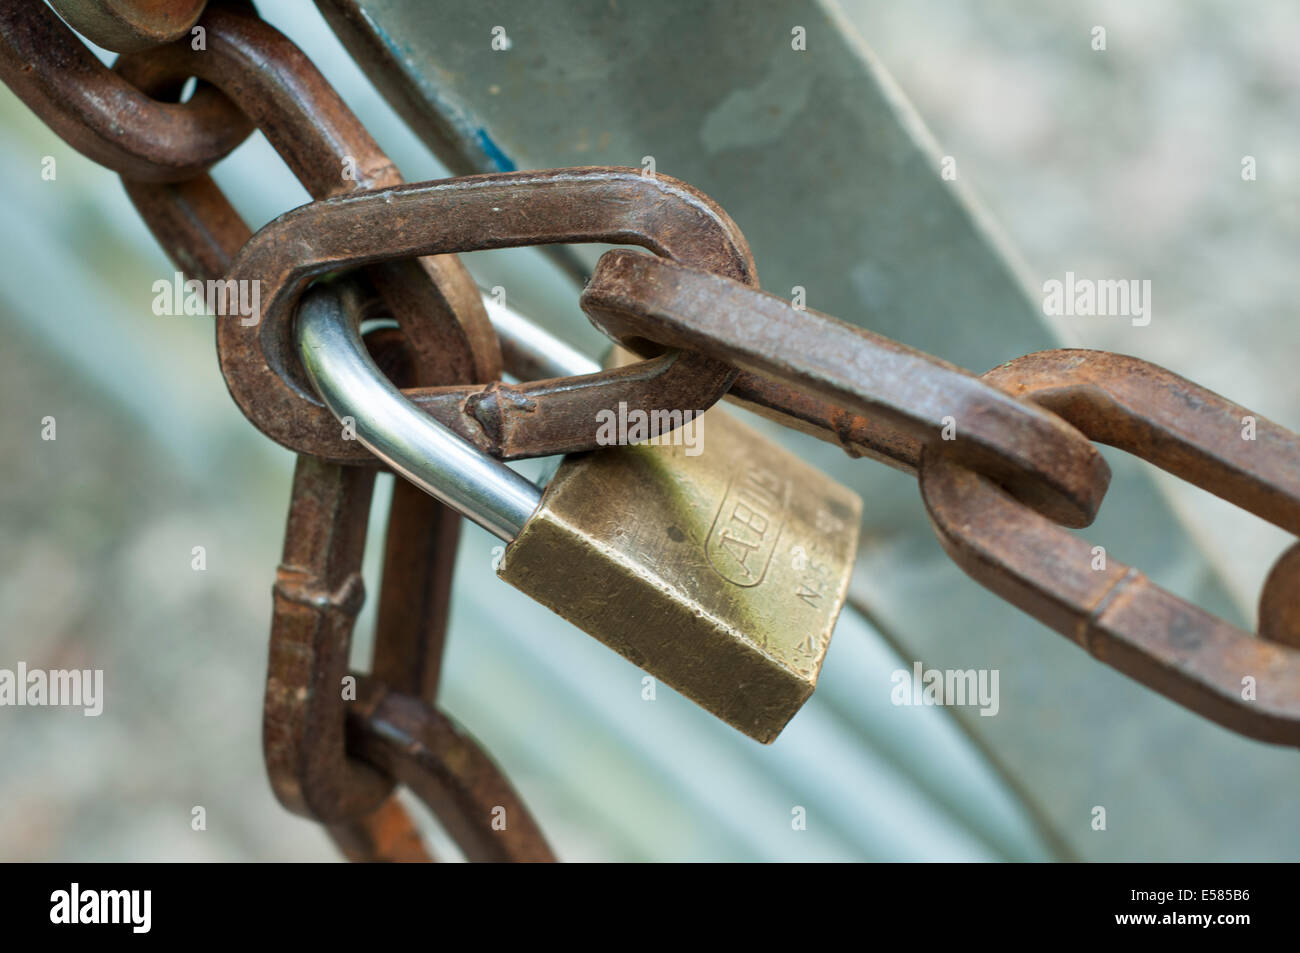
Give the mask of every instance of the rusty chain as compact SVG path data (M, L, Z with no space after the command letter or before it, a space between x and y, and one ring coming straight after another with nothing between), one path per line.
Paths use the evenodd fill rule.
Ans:
M190 178L233 150L252 132L252 122L227 98L211 86L201 85L186 105L150 96L104 67L52 10L41 3L24 0L5 4L0 11L0 78L68 144L100 164L139 181L176 181ZM167 91L173 100L180 92L179 87Z
M361 456L359 468L300 454L294 481L284 553L276 584L266 694L264 743L272 786L287 807L321 821L346 857L359 861L430 860L410 816L391 793L397 779L424 801L470 860L552 860L553 855L524 804L475 741L434 708L460 520L449 509L403 483L395 486L387 540L371 677L347 673L352 627L363 598L360 567L375 471L373 459ZM138 44L107 71L43 3L19 4L0 13L0 76L73 147L123 175L124 186L152 231L188 277L219 278L252 234L205 172L256 128L262 129L312 195L322 197L401 182L396 170L305 56L240 0L210 5L201 20L206 42L201 54L183 39L161 46ZM500 375L499 348L472 280L454 257L425 258L417 262L383 262L357 279L358 294L380 294L400 329L380 329L366 338L387 374L410 385L490 381ZM172 103L191 74L203 80L187 104ZM492 830L484 820L501 808L511 817L506 831ZM121 3L126 18L148 17L148 10Z
M289 332L298 299L313 280L334 272L358 312L389 315L398 325L370 332L365 342L383 370L424 411L496 458L515 459L595 448L595 412L621 402L644 409L707 408L723 396L789 426L917 475L926 509L945 550L973 578L1127 675L1235 732L1300 748L1300 543L1281 556L1262 589L1258 637L1240 631L1151 583L1140 571L1112 560L1098 571L1091 546L1062 528L1089 526L1105 496L1110 474L1093 441L1119 446L1300 536L1300 436L1256 416L1256 440L1240 439L1247 410L1146 361L1102 351L1058 350L1027 355L979 376L861 328L758 291L754 261L739 229L711 199L677 180L609 167L463 177L408 185L307 57L242 0L59 0L53 5L83 36L123 54L108 71L44 3L26 0L0 10L0 77L73 148L116 172L154 236L188 277L258 282L267 292L263 314L217 321L217 353L231 396L256 428L298 454L282 561L275 583L263 741L272 787L286 808L320 821L351 860L429 860L414 823L393 793L399 783L414 791L472 860L553 860L551 851L523 802L478 745L435 707L460 518L409 484L396 480L388 527L371 673L349 672L350 636L363 599L361 564L377 461L362 444L346 440L294 357ZM597 327L643 357L642 362L583 377L501 383L501 350L472 280L454 255L475 250L568 242L630 243L653 253L606 252L580 300ZM206 172L259 128L315 200L252 234ZM503 805L512 819L507 832L488 830L488 812ZM1245 675L1257 679L1258 697L1246 702L1239 687ZM200 82L187 103L177 101L191 76ZM207 41L200 52L187 39L201 26ZM961 421L949 439L943 421Z
M923 499L940 540L954 561L974 579L1126 674L1226 727L1258 739L1300 746L1300 654L1294 629L1295 551L1285 554L1271 574L1261 601L1261 639L1253 638L1152 584L1142 573L1112 559L1098 569L1091 545L1062 528L1090 524L1093 507L1051 512L1036 495L1015 493L1020 483L956 441L938 441L941 413L966 422L975 442L984 427L1027 440L1019 458L1043 461L1038 472L1092 475L1097 496L1074 499L1099 504L1109 472L1098 456L1039 453L1049 445L1024 422L997 418L998 405L965 406L964 376L947 367L921 374L913 368L924 356L851 325L708 273L613 250L603 255L583 295L583 306L604 330L632 346L645 341L727 355L739 367L820 395L848 411L873 416L876 429L899 428L904 436L883 441L879 453L905 447L901 462L918 470ZM978 379L1018 408L1029 402L1047 410L1055 425L1077 436L1124 449L1300 536L1300 437L1158 366L1120 354L1070 349L1035 353L1000 366ZM1241 439L1244 420L1254 423L1254 440ZM1256 681L1252 698L1241 690L1247 676ZM791 339L811 342L798 350L784 346Z
M178 40L188 34L204 10L207 0L93 0L52 0L51 4L73 28L101 47L120 53L145 49Z

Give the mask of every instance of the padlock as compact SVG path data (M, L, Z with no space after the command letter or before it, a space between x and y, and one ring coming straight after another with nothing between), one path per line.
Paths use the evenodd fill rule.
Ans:
M702 452L692 457L681 444L625 446L569 455L550 481L534 513L506 549L498 571L499 576L738 729L763 742L771 742L812 693L846 591L856 545L861 504L856 495L715 406L694 421Z
M856 547L861 503L855 494L716 407L692 421L692 446L680 429L657 437L649 444L613 447L566 457L544 491L418 410L380 373L364 350L347 297L327 286L309 291L297 313L298 348L309 378L336 417L351 420L357 438L399 473L509 543L497 572L502 578L734 727L764 743L772 741L812 693L847 587Z

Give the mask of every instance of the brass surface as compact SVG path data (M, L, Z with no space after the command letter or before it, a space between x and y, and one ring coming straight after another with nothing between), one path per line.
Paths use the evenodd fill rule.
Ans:
M813 691L838 613L844 602L858 536L861 502L855 494L719 409L714 407L695 421L696 446L680 443L681 429L657 439L663 443L609 448L570 456L562 463L531 520L505 551L498 575L740 731L764 743L772 742Z

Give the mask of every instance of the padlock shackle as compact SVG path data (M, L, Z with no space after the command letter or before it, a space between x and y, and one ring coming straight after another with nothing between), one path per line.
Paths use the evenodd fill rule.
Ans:
M532 482L481 451L408 401L377 367L365 349L346 287L319 285L307 291L298 310L295 331L296 345L308 377L323 401L339 419L352 418L357 440L409 481L501 539L513 541L541 500L541 490Z

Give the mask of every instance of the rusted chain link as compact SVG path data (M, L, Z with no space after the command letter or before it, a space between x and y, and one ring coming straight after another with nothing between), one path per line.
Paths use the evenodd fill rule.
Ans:
M347 674L352 631L364 597L361 563L375 472L369 468L334 465L303 455L296 468L283 560L277 576L264 714L264 741L268 770L276 795L289 809L322 822L347 858L362 861L414 861L430 859L408 814L393 797L393 779L404 781L430 807L470 860L554 860L543 837L508 782L475 743L430 706L436 699L460 520L450 510L403 481L396 481L391 505L370 677ZM394 381L409 378L412 367L400 367L402 339L393 329L378 329L368 341L385 371ZM505 811L510 823L500 831L491 826L495 811Z
M121 58L115 68L134 85L147 91L168 87L194 74L228 93L255 122L309 192L317 198L400 183L400 174L321 74L291 41L244 9L213 4L200 21L207 31L207 50L198 53L183 41ZM458 260L451 256L432 256L413 261L384 261L366 270L417 355L421 372L417 383L492 380L500 375L500 352L475 284ZM251 234L212 182L204 175L189 182L163 185L128 182L128 192L158 239L187 273L205 278L219 278L226 263ZM226 375L231 392L244 393L250 384ZM249 415L265 431L270 407ZM237 320L218 322L219 352L222 329ZM305 449L292 440L285 444L296 450Z
M857 327L715 275L626 252L612 251L603 255L582 297L583 308L600 328L635 351L648 345L694 349L784 385L784 391L769 391L778 410L780 393L810 394L864 421L859 438L881 454L897 454L904 465L913 466L921 447L944 445L945 452L997 479L1021 499L1065 525L1082 526L1090 523L1109 483L1109 469L1093 445L1058 417L1012 397L953 365Z
M1293 545L1279 557L1267 577L1261 592L1258 613L1258 633L1259 637L1300 650L1300 552L1300 542Z
M326 824L341 849L355 860L424 860L414 823L392 796L394 778L412 788L433 811L470 860L554 859L532 817L506 780L473 741L429 706L436 693L457 524L443 507L399 480L390 517L382 599L372 667L378 678L352 674L347 682L352 630L364 597L360 566L374 474L369 468L339 466L299 457L283 560L277 579L264 719L264 741L271 784L284 806ZM493 811L504 811L510 822L500 830L492 828Z
M343 463L370 459L358 442L342 440L339 425L302 376L289 339L290 321L299 296L313 277L379 259L569 242L617 242L640 245L656 253L751 284L757 281L751 253L733 222L705 196L667 177L648 178L631 169L586 168L477 176L399 186L320 201L284 214L248 241L227 274L228 281L257 281L262 291L262 320L257 326L232 319L218 324L219 352L233 398L266 435L293 449ZM495 455L515 458L597 448L598 410L626 401L629 408L705 410L721 397L735 372L725 365L694 353L577 378L407 394L456 430Z
M268 767L277 793L291 808L323 821L344 855L353 860L429 861L412 820L392 794L394 778L401 777L442 821L470 860L554 860L518 796L475 743L430 706L436 697L459 522L452 512L404 483L395 487L371 677L359 676L358 703L345 702L343 681L353 625L362 597L360 562L375 471L300 457L275 602L265 720ZM119 60L116 73L105 70L44 5L0 15L0 74L75 147L118 172L162 243L190 277L218 278L251 233L203 170L241 141L256 122L316 197L400 182L395 169L303 55L242 2L215 3L203 20L206 49L200 57L183 41ZM474 285L454 257L382 264L370 272L405 331L386 328L367 334L367 342L389 375L408 384L493 379L499 371L499 351ZM152 48L166 24L126 1L118 10L144 33L129 45ZM190 74L210 79L184 107L149 97L175 98ZM492 810L510 813L509 835L490 827ZM77 23L107 46L113 42L87 19ZM233 91L237 104L220 93L218 85ZM372 294L363 282L353 296Z
M144 182L170 182L192 178L232 151L254 128L239 108L217 89L201 82L186 104L157 100L103 66L56 14L38 0L9 0L0 6L0 79L74 149L120 174ZM161 97L176 99L187 76L154 91Z
M264 747L272 787L288 808L318 819L313 805L337 801L338 791L319 792L319 763L341 764L343 782L383 792L379 805L370 810L359 808L326 825L331 837L346 857L355 861L431 861L411 817L392 794L392 784L346 758L343 748L345 712L344 685L321 686L311 669L326 655L340 656L346 665L361 589L360 562L374 473L325 467L300 456L295 473L283 558L276 585L264 710ZM405 515L409 499L393 497L386 554L401 546L394 540L435 525L421 508ZM379 329L368 342L386 371L401 378L413 372L401 359L409 357L394 329ZM429 628L413 635L400 617L392 635L397 641L418 640L427 643L423 658L441 653L446 616L431 618ZM431 552L419 563L432 590L449 589L455 540L441 561ZM375 640L374 659L400 648L389 638L387 650L380 648L386 619L381 618ZM309 736L302 722L314 717L325 724L325 732ZM331 586L351 589L351 603L340 601ZM387 601L391 587L386 577L381 601ZM332 658L327 664L334 673L340 664ZM415 568L404 565L404 579Z
M326 597L327 612L304 612L296 557L290 553L300 535L321 532L320 516L302 518L291 509L285 564L278 585L265 718L269 772L278 795L291 808L325 822L337 844L351 859L425 859L411 820L391 797L392 780L350 758L341 740L347 706L339 694L355 615L342 592ZM314 196L400 181L395 169L303 55L270 27L248 16L215 9L204 19L210 49L200 58L180 44L118 61L118 71L146 89L163 88L192 69L233 92ZM401 690L432 701L435 693L459 521L446 508L400 485L394 492L373 664L376 675ZM397 312L418 369L410 382L494 378L500 358L475 288L453 258L386 264L371 273L392 299L411 303ZM194 181L160 187L127 182L128 191L155 232L189 274L219 277L251 233L207 176ZM346 473L301 457L294 497L313 499L326 487L357 508L350 533L340 528L334 544L358 560L347 548L368 514L369 489L373 473ZM303 650L311 661L306 670L285 667L285 658L301 660ZM428 292L451 286L454 297L430 300ZM463 845L468 855L478 855L490 847ZM192 216L189 202L199 203L202 213ZM359 581L359 561L347 578ZM483 811L481 829L486 832L489 814Z
M1254 638L1152 583L1146 576L1019 505L987 480L946 457L925 453L920 472L922 495L937 533L952 559L977 581L1130 677L1232 730L1260 740L1300 747L1300 650L1289 622L1270 618L1282 603L1295 605L1296 549L1286 553L1266 588L1273 594L1262 602L1261 629L1277 641ZM1128 451L1295 534L1300 534L1300 437L1164 369L1132 357L1096 351L1060 350L1034 353L991 370L984 379L1052 409L1094 439Z
M51 4L70 25L100 47L117 52L136 51L167 43L188 35L202 13L207 0L50 0Z
M276 579L264 713L264 750L272 786L282 804L295 812L325 822L344 820L377 808L393 784L379 773L346 757L344 743L346 701L344 694L353 626L364 599L361 565L375 473L371 468L344 468L301 455L296 466L282 561Z
M413 791L426 804L470 861L550 862L556 859L531 814L510 783L472 739L450 720L414 697L389 691L381 685L362 678L357 702L348 709L349 748Z

